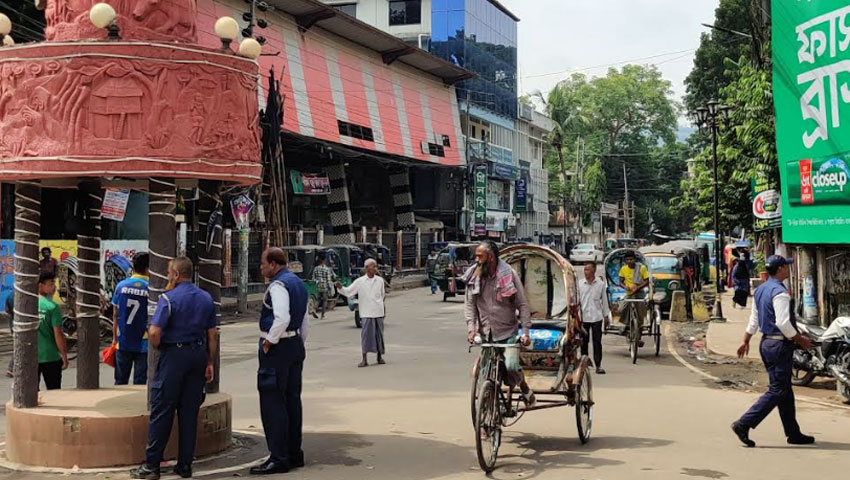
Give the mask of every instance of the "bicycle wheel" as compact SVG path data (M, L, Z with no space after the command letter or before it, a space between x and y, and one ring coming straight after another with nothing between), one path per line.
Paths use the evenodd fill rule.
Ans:
M476 427L476 448L479 465L484 472L489 473L495 468L501 439L501 415L499 402L498 387L493 381L489 380L484 383L479 395L479 403Z
M654 313L653 329L653 333L655 344L655 356L659 356L660 352L662 335L661 332L661 314L659 306L655 306Z
M629 309L629 353L633 364L635 364L637 359L638 345L640 334L640 327L638 323L638 317L635 306L633 304Z
M579 438L582 444L587 443L591 437L593 414L593 406L592 383L590 371L588 369L581 378L576 386L576 401L575 406L576 422Z

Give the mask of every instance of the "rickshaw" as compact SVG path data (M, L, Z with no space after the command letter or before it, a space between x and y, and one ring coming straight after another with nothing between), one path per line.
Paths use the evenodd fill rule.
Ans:
M444 303L449 298L465 294L465 284L459 279L475 261L475 250L479 244L473 243L454 244L450 244L439 252L433 275L443 295Z
M343 277L342 272L350 272L350 267L348 263L344 263L345 269L343 271L343 263L337 251L327 247L315 245L305 245L303 246L292 246L282 247L287 256L288 263L287 268L304 282L309 295L308 306L308 312L312 315L316 313L318 298L318 287L312 276L314 268L318 263L318 254L325 254L327 263L334 271L341 284L348 285L353 281L350 275ZM336 299L337 295L332 285L328 300Z
M662 299L660 293L654 293L652 273L643 254L636 250L630 249L618 249L609 253L606 257L604 263L605 274L607 282L607 294L612 316L618 318L620 326L613 324L606 327L605 333L611 333L628 337L629 344L629 352L633 365L637 360L639 347L643 334L653 337L656 357L660 354L661 338L661 312L659 303ZM634 252L637 262L647 265L650 276L649 285L644 299L626 299L625 287L620 284L619 271L625 263L625 255L629 252ZM638 308L628 308L628 318L622 318L620 311L627 305L637 305L643 303L646 312L642 327L639 328Z
M388 285L391 284L392 277L394 276L394 267L389 248L382 244L368 243L356 243L355 245L362 249L366 258L371 258L375 259L378 265L378 273L384 278Z
M521 277L531 312L532 324L530 335L532 342L527 348L519 344L489 343L475 343L470 349L477 347L481 349L474 366L471 394L471 410L478 462L483 471L490 473L495 467L503 429L516 423L526 412L565 406L574 406L579 439L583 443L588 442L591 435L594 405L589 357L581 354L582 332L576 274L572 265L558 253L546 247L533 245L518 245L506 248L500 255ZM517 355L527 383L537 398L535 406L527 407L502 378L506 358L516 359Z
M701 289L700 262L700 255L696 250L674 243L666 243L661 245L640 248L640 252L645 258L647 267L651 273L653 287L662 315L669 314L672 304L673 292L682 290L685 294L686 305L688 316L692 315L691 300L692 293Z
M79 264L76 257L70 256L61 261L58 266L58 287L57 292L61 301L62 319L62 329L70 359L76 358L76 347L78 340L78 327L76 307L76 282L79 271ZM122 256L118 255L109 258L104 264L105 282L100 292L99 336L101 345L106 345L112 342L113 320L113 308L111 301L115 286L130 275L132 270L130 261Z

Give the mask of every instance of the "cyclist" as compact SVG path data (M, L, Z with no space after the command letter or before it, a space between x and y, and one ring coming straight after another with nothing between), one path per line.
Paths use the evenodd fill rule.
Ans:
M525 346L530 345L530 310L520 278L508 264L500 259L498 246L493 241L485 241L478 246L475 254L477 263L467 270L462 279L466 283L465 314L468 330L468 342L473 343L478 334L488 343L515 344L518 340ZM524 402L529 406L533 406L536 402L534 395L526 382L515 350L508 348L514 352L506 352L506 383L511 386L519 386ZM523 335L518 339L518 327L522 327Z
M644 299L646 296L645 288L649 285L649 274L646 266L636 261L636 254L632 251L627 251L624 256L626 264L622 266L619 272L619 279L620 283L626 290L625 300ZM646 314L646 303L641 303L633 304L628 301L620 311L620 322L628 325L629 308L637 307L638 329L637 335L639 337L644 318ZM639 339L638 346L642 347L645 343Z

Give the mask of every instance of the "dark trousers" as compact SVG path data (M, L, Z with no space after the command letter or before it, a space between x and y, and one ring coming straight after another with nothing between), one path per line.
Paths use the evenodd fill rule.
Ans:
M178 417L179 445L177 463L182 466L191 466L194 457L199 409L204 400L205 373L207 358L206 345L201 342L180 346L174 345L162 346L155 377L150 385L151 404L149 438L146 453L146 463L150 468L158 470L171 432L175 411Z
M305 357L304 343L299 336L279 340L278 344L272 346L267 354L260 349L259 353L258 388L262 421L268 448L270 452L270 459L284 464L303 460L302 443L302 405L301 401L302 379L302 370Z
M47 390L59 389L61 388L62 366L62 361L58 359L58 361L42 363L38 363L38 371L39 375L44 381Z
M784 340L762 339L760 346L760 353L769 377L768 391L762 395L740 419L740 423L749 428L756 428L774 408L778 408L786 437L800 434L800 428L796 420L795 400L791 382L792 374L792 363L794 347L792 342Z
M127 385L129 380L132 369L133 375L133 385L145 385L147 382L147 353L133 352L118 349L115 353L115 370L114 375L115 381L115 385Z
M322 319L327 309L328 300L328 296L329 296L327 291L319 291L317 294L317 312L321 313Z
M587 333L582 340L581 355L588 355L589 349L589 343L592 336L593 346L593 357L595 368L601 368L602 358L602 341L603 321L597 321L599 322L585 323L583 325Z

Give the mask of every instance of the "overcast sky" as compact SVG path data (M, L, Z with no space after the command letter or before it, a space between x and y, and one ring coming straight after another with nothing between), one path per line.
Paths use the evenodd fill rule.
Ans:
M685 92L683 81L692 68L694 51L699 45L700 33L708 30L700 23L713 23L715 9L720 0L500 0L503 4L521 19L518 29L520 93L526 93L539 89L545 93L555 84L577 69L590 76L603 76L611 64L621 67L624 63L656 64L666 79L672 81L675 99L679 101Z

